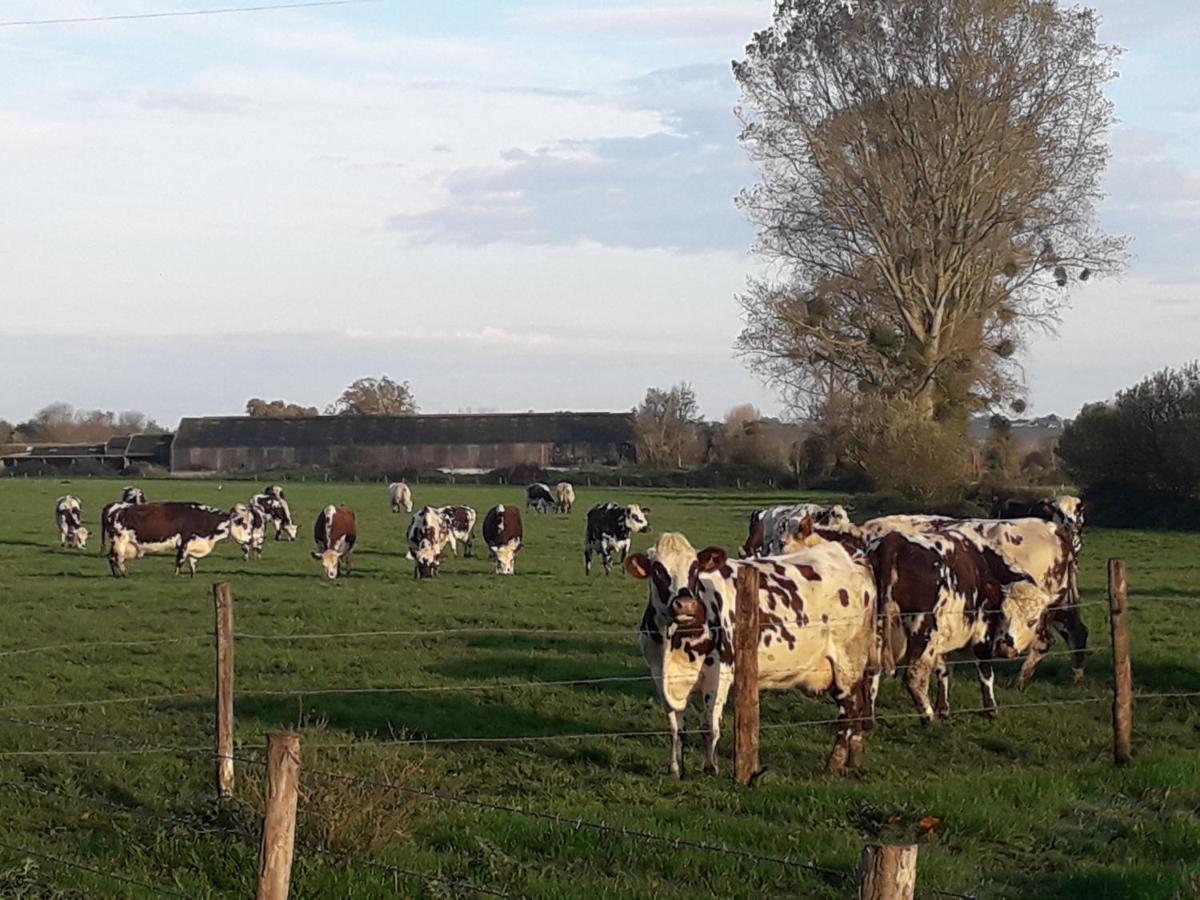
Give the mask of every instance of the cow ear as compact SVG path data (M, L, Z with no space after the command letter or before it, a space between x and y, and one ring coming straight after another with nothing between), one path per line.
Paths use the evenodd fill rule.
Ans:
M648 514L648 513L652 512L652 508L648 506L642 506L641 509L644 514Z
M813 520L811 515L807 515L801 522L798 532L798 536L802 538L806 538L811 536L813 529Z
M316 560L321 560L322 558L320 554L315 551L312 551L311 554L312 558Z
M700 571L705 572L713 572L725 565L727 558L726 552L723 548L713 546L700 551L697 556Z
M640 579L644 579L649 576L651 564L650 560L643 554L639 553L635 553L626 558L624 565L625 571L634 578Z
M412 559L413 557L412 552L410 549L408 552L404 554L404 558L407 559Z

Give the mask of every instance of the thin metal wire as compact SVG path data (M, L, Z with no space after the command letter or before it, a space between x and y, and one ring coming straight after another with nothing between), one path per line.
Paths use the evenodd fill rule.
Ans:
M429 883L443 885L452 889L465 890L478 894L497 897L512 897L513 895L495 888L455 879L440 875L419 872L368 858L341 854L326 848L307 845L301 845L301 849L354 865L365 865L379 868L400 875Z
M41 851L26 848L0 841L0 848L14 854L20 854L40 858L54 863L83 871L107 879L147 890L159 896L186 898L186 895L166 890L160 887L111 872L91 867L76 861Z
M196 635L189 637L164 638L122 641L88 641L47 645L36 647L0 651L0 658L63 650L87 650L100 647L128 647L183 643L202 640L211 640L211 635Z
M144 703L193 698L211 699L211 695L196 691L182 692L132 697L123 697L103 699L92 699L42 704L28 704L0 707L0 713L15 711L39 709L58 709L138 703Z

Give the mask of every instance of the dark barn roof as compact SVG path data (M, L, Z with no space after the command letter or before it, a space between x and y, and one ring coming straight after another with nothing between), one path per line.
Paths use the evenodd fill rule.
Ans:
M175 448L356 446L545 443L570 443L619 444L633 441L632 423L628 413L525 413L521 414L382 416L326 416L291 418L251 417L220 417L186 418L181 421L175 440Z

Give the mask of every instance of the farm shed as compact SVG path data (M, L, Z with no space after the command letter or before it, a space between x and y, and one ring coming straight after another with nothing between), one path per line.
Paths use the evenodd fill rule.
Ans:
M18 470L25 469L64 468L84 462L96 462L120 471L135 463L141 463L165 466L169 463L171 442L173 437L172 433L139 433L110 438L107 442L91 444L39 444L11 447L0 456L0 469Z
M324 416L293 418L224 417L185 418L181 422L172 447L171 469L176 472L239 471L331 466L350 461L375 463L399 469L485 470L530 463L541 466L568 467L593 464L614 465L636 459L631 419L624 413L527 413L521 414L390 416Z

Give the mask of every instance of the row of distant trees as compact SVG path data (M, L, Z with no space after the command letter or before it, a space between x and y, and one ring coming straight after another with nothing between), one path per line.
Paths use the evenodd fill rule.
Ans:
M97 443L105 441L114 436L142 432L162 432L160 425L142 412L134 410L120 412L95 409L77 409L66 402L55 402L44 407L28 420L15 424L0 419L0 444L19 442L65 443Z
M398 382L385 375L377 378L369 377L360 378L347 387L337 399L325 408L325 415L413 415L419 410L409 381ZM251 417L287 418L315 416L321 414L316 406L306 406L276 399L268 401L258 398L252 398L246 402L245 413Z

